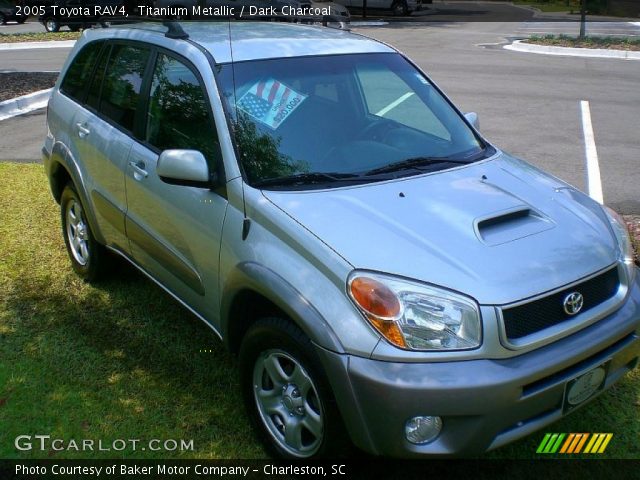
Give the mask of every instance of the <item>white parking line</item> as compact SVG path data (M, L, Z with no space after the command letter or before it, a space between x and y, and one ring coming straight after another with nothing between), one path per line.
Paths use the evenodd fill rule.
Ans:
M391 110L396 107L409 98L413 95L414 95L414 92L407 92L396 100L385 107L378 111L375 115L379 116L383 116Z
M589 101L584 100L580 102L581 108L582 125L584 138L587 172L587 184L588 194L597 201L602 204L604 203L600 170L591 117Z

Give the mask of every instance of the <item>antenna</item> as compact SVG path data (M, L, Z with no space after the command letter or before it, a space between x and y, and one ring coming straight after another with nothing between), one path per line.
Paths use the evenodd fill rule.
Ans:
M163 21L163 25L167 27L168 31L164 34L167 38L176 39L180 39L185 40L189 38L189 35L185 32L180 24L176 21Z
M238 114L237 107L236 86L235 71L235 67L233 53L233 46L231 28L231 16L228 19L228 38L230 51L232 76L233 96L233 107L236 113L236 119ZM243 212L244 218L242 232L242 239L245 240L249 232L251 222L247 215L245 195L244 182L241 182L242 188L242 194ZM237 150L237 152L240 156L243 153ZM241 162L241 158L237 159Z
M235 67L233 53L233 48L231 30L231 16L228 19L228 37L230 52L231 61L232 75L233 93L234 105L234 109L237 105L236 90Z

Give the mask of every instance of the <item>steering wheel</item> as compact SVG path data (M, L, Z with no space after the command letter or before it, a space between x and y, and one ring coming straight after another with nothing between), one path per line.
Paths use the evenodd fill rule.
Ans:
M382 120L375 120L365 127L362 131L358 133L356 139L359 140L368 140L381 141L386 133L391 130L397 127L390 122Z

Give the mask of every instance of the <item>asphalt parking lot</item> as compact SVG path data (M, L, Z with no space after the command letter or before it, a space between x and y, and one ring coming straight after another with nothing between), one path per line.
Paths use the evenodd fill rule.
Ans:
M640 122L640 61L547 56L507 51L501 47L508 39L521 35L532 24L520 22L431 23L399 22L380 26L356 27L353 31L389 42L411 57L452 99L462 110L479 112L482 133L497 146L514 155L521 157L585 191L587 185L585 151L581 100L589 103L605 203L626 214L640 214L640 153L637 127ZM38 161L40 148L45 129L43 112L0 122L0 160ZM66 57L68 49L0 51L0 70L58 70Z

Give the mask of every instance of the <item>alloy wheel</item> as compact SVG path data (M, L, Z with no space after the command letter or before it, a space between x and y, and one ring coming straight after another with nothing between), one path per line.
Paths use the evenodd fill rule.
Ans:
M268 350L257 357L253 373L254 397L260 416L270 435L281 448L293 456L304 458L314 455L321 446L324 433L323 409L313 380L301 364L293 357L281 350Z
M89 247L89 232L82 207L78 201L72 199L67 203L66 214L66 232L69 243L70 249L74 258L80 265L84 266L88 263L90 254Z

